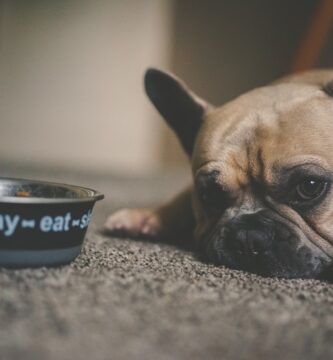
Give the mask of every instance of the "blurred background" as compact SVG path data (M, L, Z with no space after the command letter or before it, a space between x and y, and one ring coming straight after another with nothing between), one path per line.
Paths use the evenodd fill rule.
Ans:
M333 46L329 43L331 15L328 9L318 9L324 4L331 2L308 0L299 1L235 0L50 0L0 0L0 163L23 164L122 174L151 174L167 169L186 167L187 162L176 140L147 99L143 91L142 80L145 69L152 66L170 70L185 80L195 92L214 104L221 104L249 89L262 85L293 70L299 70L313 65L332 66ZM319 26L316 18L321 10Z

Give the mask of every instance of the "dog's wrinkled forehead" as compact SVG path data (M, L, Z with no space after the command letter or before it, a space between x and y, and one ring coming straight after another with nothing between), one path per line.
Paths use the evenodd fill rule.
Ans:
M263 176L267 181L274 181L274 169L281 166L302 163L315 163L333 168L333 164L330 161L333 145L332 137L333 127L332 115L333 111L333 99L320 89L310 86L295 84L280 84L273 87L262 88L253 91L220 108L214 110L208 114L198 135L193 156L193 167L194 173L203 166L215 168L217 164L223 173L224 177L229 177L228 183L242 185L251 177Z

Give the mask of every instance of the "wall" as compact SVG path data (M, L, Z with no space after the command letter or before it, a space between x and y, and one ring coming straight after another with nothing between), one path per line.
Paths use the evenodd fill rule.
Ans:
M102 0L90 1L86 0L68 1L60 0L28 1L6 0L1 2L0 85L0 159L41 164L47 163L52 166L82 167L94 170L112 169L125 173L153 171L159 166L160 121L156 121L157 115L143 93L142 79L145 69L152 64L167 68L169 49L171 1L165 0L122 0L114 1Z
M186 81L200 95L214 104L220 104L253 87L262 85L288 72L294 52L308 25L318 2L307 0L301 2L256 0L70 0L3 0L1 4L0 65L0 160L81 168L122 173L149 173L176 166L184 166L187 161L176 139L145 97L142 86L142 79L145 68L151 65L171 69ZM320 61L321 65L332 66L332 47L328 42Z

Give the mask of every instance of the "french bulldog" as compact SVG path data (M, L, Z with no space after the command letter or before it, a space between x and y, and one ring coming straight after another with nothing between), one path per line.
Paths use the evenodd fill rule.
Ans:
M193 185L165 205L157 209L122 209L111 215L105 223L105 230L109 233L134 237L167 238L172 239L190 237L200 253L208 260L216 264L251 272L264 276L290 278L318 278L324 273L331 272L333 256L333 70L315 70L286 77L266 86L255 89L242 95L220 107L214 107L198 97L180 80L171 74L155 69L150 69L146 72L144 82L147 95L157 109L177 135L192 164Z

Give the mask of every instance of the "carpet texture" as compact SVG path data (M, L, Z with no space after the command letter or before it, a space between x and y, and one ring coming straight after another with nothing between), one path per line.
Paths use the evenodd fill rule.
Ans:
M20 169L2 166L2 176L22 176L76 183L93 187L106 193L107 199L96 206L92 223L88 232L82 254L70 266L48 269L0 270L0 359L162 359L328 359L333 357L333 285L325 282L310 280L283 280L263 278L254 275L202 263L191 253L167 245L104 237L98 231L108 213L122 206L150 205L163 200L186 182L182 176L176 177L172 175L145 179L126 179L103 175L87 176L77 173Z

